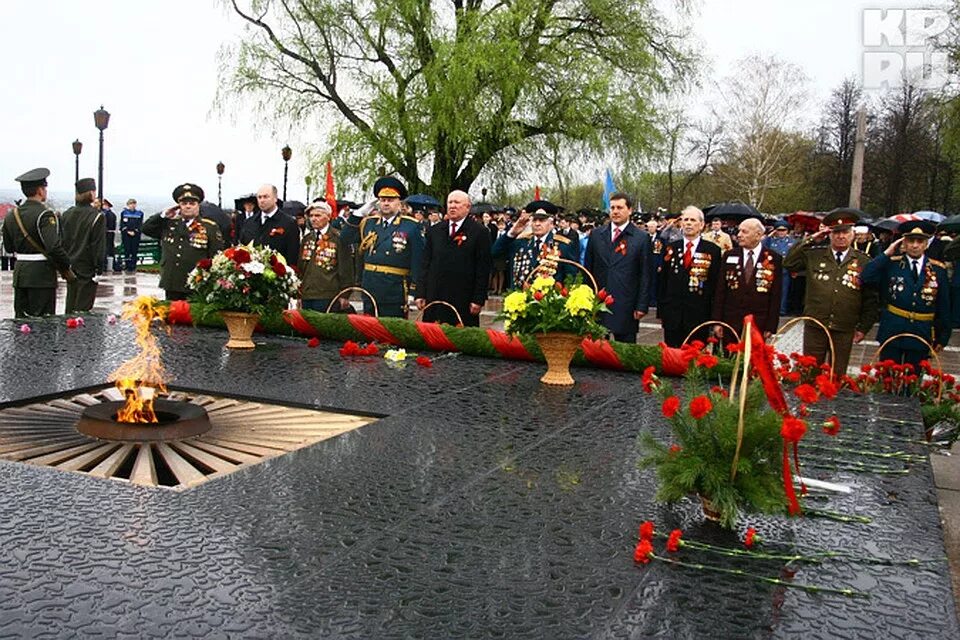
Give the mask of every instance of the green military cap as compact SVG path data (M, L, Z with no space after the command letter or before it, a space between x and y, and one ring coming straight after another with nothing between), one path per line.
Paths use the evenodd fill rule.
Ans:
M76 181L76 193L79 194L87 192L96 190L96 183L95 179L91 178L84 178Z
M186 199L201 201L204 199L204 192L202 188L192 183L184 183L173 190L173 199L177 202Z
M897 231L905 238L916 237L926 239L932 238L936 230L936 225L929 221L923 220L917 220L915 221L907 221L903 222L897 227Z
M823 220L823 224L831 229L831 231L847 231L863 217L862 212L856 209L843 207L845 208L837 208L829 212Z
M34 185L47 186L46 178L50 175L50 171L46 168L40 168L33 169L15 178L15 180L25 186Z
M380 178L375 182L373 190L375 197L394 197L402 199L406 198L408 194L405 185L398 179L392 176L385 176Z

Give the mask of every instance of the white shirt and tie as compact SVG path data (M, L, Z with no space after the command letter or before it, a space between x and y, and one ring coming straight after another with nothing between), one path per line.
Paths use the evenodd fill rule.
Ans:
M759 255L761 250L760 244L752 249L743 248L743 271L745 280L748 284L753 281L754 274L756 265L759 259Z
M261 226L265 226L276 212L279 210L276 206L272 211L268 212L262 212L261 221Z
M836 262L839 266L846 258L848 253L850 249L842 251L833 251Z

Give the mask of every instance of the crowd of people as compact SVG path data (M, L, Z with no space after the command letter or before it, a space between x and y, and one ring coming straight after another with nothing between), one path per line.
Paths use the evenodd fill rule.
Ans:
M361 287L364 312L403 318L415 306L427 320L477 327L488 296L524 286L536 273L562 280L590 273L614 301L600 319L614 340L635 342L640 320L655 308L666 345L677 347L692 339L734 341L743 331L744 316L751 315L762 333L772 335L798 295L803 297L797 311L815 320L804 323L804 351L821 362L832 356L836 371L845 372L851 349L879 321L878 340L886 343L881 357L915 364L948 342L952 328L960 323L960 272L949 263L960 258L960 238L938 237L935 226L925 221L905 221L895 233L874 235L857 210L842 208L828 213L816 231L804 232L783 220L706 218L703 211L691 205L679 213L637 214L629 194L612 193L608 214L568 213L547 200L534 200L518 210L474 206L467 192L451 191L443 207L411 208L404 183L390 175L375 181L372 200L362 206L319 199L293 208L279 200L276 187L267 185L236 202L236 211L226 213L204 201L203 188L189 182L172 191L175 204L147 218L132 199L117 219L108 202L96 202L96 181L88 178L76 182L76 205L59 215L45 206L47 169L35 169L17 178L27 199L3 224L3 247L18 257L14 273L15 314L19 317L53 314L58 273L68 282L66 313L91 310L96 292L95 276L105 270L119 233L126 263L114 259L114 268L135 269L140 234L159 240L161 250L160 285L169 300L188 298L187 275L201 258L211 258L228 244L268 245L298 270L302 283L300 306L315 311L351 312L344 290Z

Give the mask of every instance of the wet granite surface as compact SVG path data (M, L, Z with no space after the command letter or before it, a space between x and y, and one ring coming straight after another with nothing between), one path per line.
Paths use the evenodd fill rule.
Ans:
M853 486L854 493L808 501L812 507L871 517L870 523L846 523L824 518L744 517L737 532L725 533L704 522L694 501L672 506L655 504L652 471L637 469L636 435L645 428L667 438L657 402L641 393L638 376L578 368L573 389L552 389L539 384L542 365L450 356L437 359L433 367L390 368L382 359L341 360L332 342L310 350L303 340L259 336L255 352L226 352L223 331L176 328L162 339L165 361L176 386L383 415L373 424L182 492L139 487L0 460L0 637L405 638L631 638L662 637L945 638L959 635L929 462L881 463L910 473L884 474L810 466L805 474ZM133 350L131 329L93 317L80 329L66 329L62 319L31 323L32 333L23 335L12 321L0 321L0 403L100 384ZM659 562L638 568L631 559L639 522L653 518L661 532L680 526L686 538L735 547L748 525L785 549L835 549L862 556L939 558L919 567L877 566L851 560L792 566L794 582L864 590L868 599L816 594ZM919 436L918 411L908 400L845 397L833 407L844 416L846 445L925 452L924 447L888 438ZM733 559L683 549L681 559L773 576L790 576L782 561ZM823 434L811 433L810 443L826 443Z

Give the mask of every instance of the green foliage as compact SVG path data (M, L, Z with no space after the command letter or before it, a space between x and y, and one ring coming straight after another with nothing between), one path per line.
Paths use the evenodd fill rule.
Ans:
M608 332L596 322L597 314L602 312L609 313L607 305L588 285L584 285L579 275L575 278L568 278L566 284L555 281L553 277L537 276L529 288L513 291L504 298L503 310L498 317L504 320L505 329L512 334L529 335L552 332L565 332L579 335L602 336Z
M711 500L721 515L721 525L732 529L739 510L767 513L782 512L786 503L781 473L782 440L780 436L781 417L768 408L761 383L756 379L749 384L744 415L744 430L735 479L730 479L737 443L739 406L715 390L705 394L713 405L712 410L699 420L690 414L689 399L705 388L701 368L692 367L685 383L687 400L670 420L674 441L668 445L658 441L648 432L641 433L639 441L644 454L639 463L641 467L655 467L658 480L657 499L666 502L676 502L691 494L698 494ZM661 382L656 392L664 400L674 395L673 385Z

